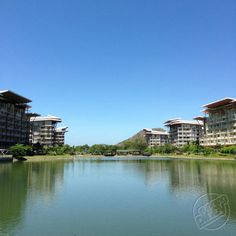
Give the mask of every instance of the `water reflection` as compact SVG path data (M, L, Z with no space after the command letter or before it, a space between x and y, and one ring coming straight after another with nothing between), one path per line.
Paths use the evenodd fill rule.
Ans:
M119 159L106 159L100 160L98 159L91 161L99 166L107 162L114 162L114 164L122 162L122 165L125 170L130 171L136 170L148 186L154 186L164 182L168 185L170 190L176 197L183 196L183 199L188 193L193 193L195 197L199 197L203 194L213 193L226 194L229 200L231 214L230 215L231 219L236 220L236 201L235 197L236 183L236 161L219 161L197 160L176 160L164 158L160 160L156 159L127 159L122 161ZM212 199L209 199L210 202Z
M23 217L26 206L27 200L31 199L36 200L40 196L44 196L42 197L51 199L63 182L64 169L65 163L63 162L36 162L34 163L24 163L2 164L0 166L0 232L10 232L17 228L21 222Z
M22 215L25 208L27 193L27 174L25 174L26 170L24 165L2 164L0 167L0 225L0 232L9 232L11 229L16 227L20 220Z
M84 175L88 169L94 169L106 178L109 178L110 172L105 171L108 167L111 172L114 168L120 174L115 177L128 176L131 171L140 182L145 183L147 187L152 186L154 188L160 184L165 185L169 190L169 194L175 197L187 195L189 192L193 192L195 197L207 193L211 193L226 194L229 200L231 213L230 218L236 220L236 201L235 197L236 181L236 162L232 161L208 161L186 160L137 160L131 159L123 161L114 159L109 161L105 160L79 160L75 162L62 162L64 161L2 164L0 166L0 232L11 232L18 228L24 222L25 212L28 204L38 200L43 201L53 201L60 191L66 180L70 174L79 170L80 174ZM73 189L68 190L73 194ZM213 200L209 198L209 201Z
M236 219L236 198L235 200L236 192L236 161L210 161L188 160L140 160L136 161L130 160L129 163L143 163L140 165L132 165L132 169L134 166L140 173L144 177L145 181L148 185L158 184L165 179L168 182L170 191L177 196L185 195L191 192L195 193L196 196L200 196L202 194L211 193L226 194L229 200L231 215L230 215L232 219ZM127 169L130 167L125 165ZM209 199L210 202L213 199Z
M236 201L235 197L236 183L236 163L229 161L222 162L206 161L177 161L170 164L171 168L170 175L170 183L173 190L178 191L182 191L187 192L191 189L200 189L204 192L210 194L208 193L226 194L229 200L231 214L231 218L236 219ZM213 199L209 199L210 202Z
M29 163L27 167L28 170L27 175L27 189L29 190L29 194L34 195L30 197L36 198L35 197L39 196L39 195L49 199L53 197L55 193L59 190L63 183L64 171L65 163L63 162L57 162L59 163L51 162L39 162L37 163Z

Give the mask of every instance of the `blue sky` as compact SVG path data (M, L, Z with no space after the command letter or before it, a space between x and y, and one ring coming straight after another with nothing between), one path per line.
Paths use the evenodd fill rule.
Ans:
M212 101L228 96L235 97L236 93L236 4L235 0L76 0L0 0L0 89L10 89L32 99L33 111L45 115L50 114L62 117L64 125L69 126L69 132L66 139L68 144L82 144L105 143L114 144L130 136L144 127L162 127L165 120L170 118L177 117L188 119L200 114L201 106Z

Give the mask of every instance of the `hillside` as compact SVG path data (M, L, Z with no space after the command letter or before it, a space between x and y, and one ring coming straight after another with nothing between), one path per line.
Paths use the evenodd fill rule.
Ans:
M121 142L116 145L120 146L129 141L134 142L138 140L141 140L146 142L145 136L145 132L142 130L140 131L131 137L127 139L122 141L123 142ZM152 128L153 130L160 131L165 131L164 129L160 128Z

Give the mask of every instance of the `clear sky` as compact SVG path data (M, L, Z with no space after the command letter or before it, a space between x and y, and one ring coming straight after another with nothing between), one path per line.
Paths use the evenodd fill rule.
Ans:
M75 0L0 0L0 89L10 89L33 100L32 105L32 111L45 115L50 114L59 116L64 120L63 125L69 126L69 132L66 139L68 144L103 143L114 144L130 136L144 127L162 127L165 120L175 117L180 117L188 119L201 114L200 110L202 105L227 96L236 97L236 0Z

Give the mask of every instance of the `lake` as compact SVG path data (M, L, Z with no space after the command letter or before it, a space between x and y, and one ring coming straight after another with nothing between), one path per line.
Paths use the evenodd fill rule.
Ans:
M208 236L236 235L236 161L220 161L184 160L161 158L144 159L140 158L106 158L102 159L77 159L70 161L50 161L0 164L0 236L76 236L166 236L193 236L197 235Z

